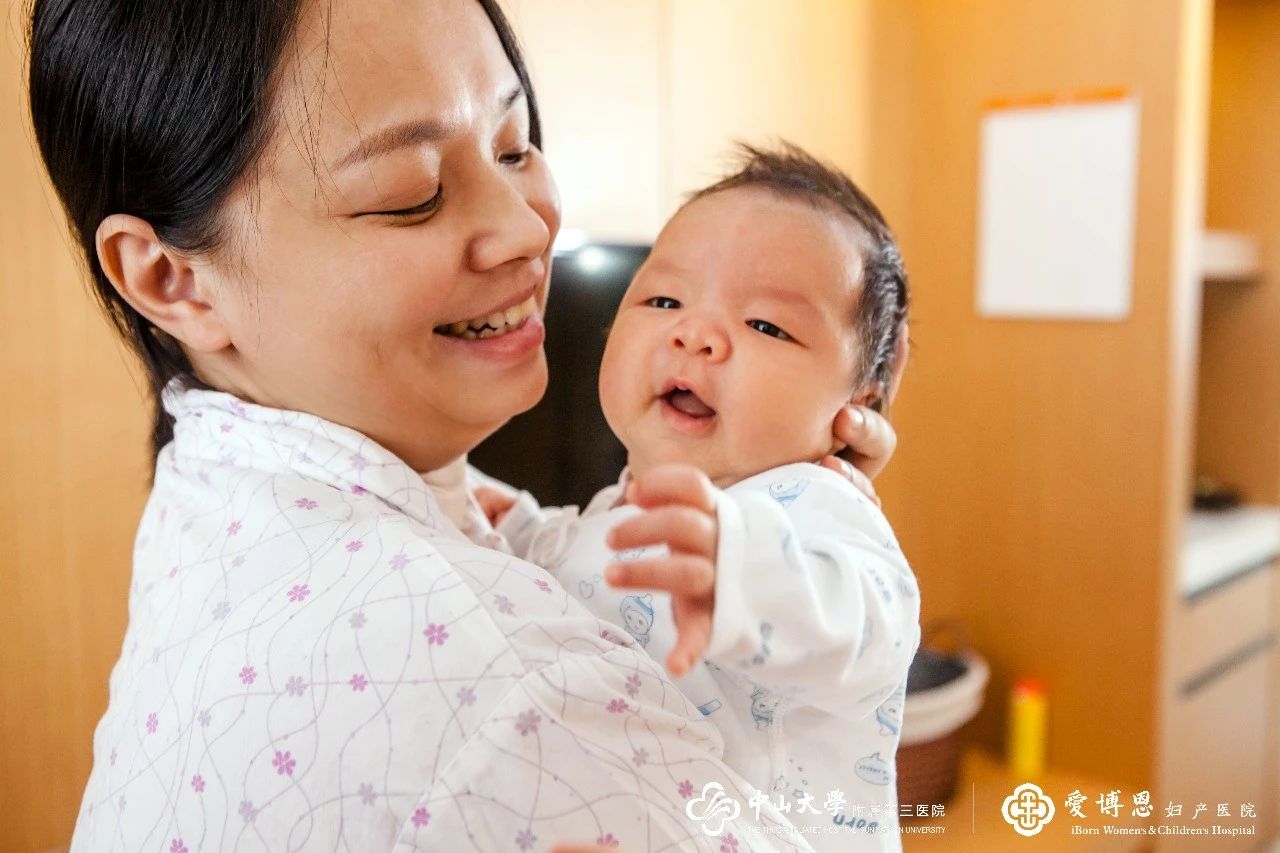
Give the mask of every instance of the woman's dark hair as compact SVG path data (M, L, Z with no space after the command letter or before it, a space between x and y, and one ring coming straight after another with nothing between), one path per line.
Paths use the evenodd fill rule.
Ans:
M897 346L909 309L908 279L897 243L879 209L848 176L794 144L784 141L769 149L738 143L736 169L724 178L690 195L686 203L729 189L754 186L820 206L825 205L845 215L859 228L863 250L863 284L855 321L863 346L855 384L878 383L882 396L872 408L881 410L896 364Z
M160 403L161 390L175 377L194 387L202 386L180 346L122 299L104 273L96 253L96 231L104 218L115 213L131 214L150 223L160 241L182 252L209 252L227 239L219 212L232 189L256 165L273 129L272 85L300 15L302 0L34 0L28 34L30 111L40 152L84 257L97 298L119 332L144 364L154 408L152 458L173 436L173 422ZM536 98L515 35L495 0L478 0L491 22L527 96L531 144L542 148Z

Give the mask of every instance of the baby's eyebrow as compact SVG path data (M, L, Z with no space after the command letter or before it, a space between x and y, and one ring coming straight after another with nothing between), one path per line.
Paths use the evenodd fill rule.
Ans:
M817 311L817 307L805 292L764 285L756 289L756 295L769 300L790 304L802 308Z

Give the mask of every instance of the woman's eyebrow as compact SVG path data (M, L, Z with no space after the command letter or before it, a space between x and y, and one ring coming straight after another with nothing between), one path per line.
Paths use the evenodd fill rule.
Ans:
M385 155L400 149L440 140L457 132L457 123L430 119L411 119L382 129L362 139L354 148L336 162L333 168L335 173L372 158ZM518 84L503 96L500 102L499 115L505 116L525 94L523 88Z

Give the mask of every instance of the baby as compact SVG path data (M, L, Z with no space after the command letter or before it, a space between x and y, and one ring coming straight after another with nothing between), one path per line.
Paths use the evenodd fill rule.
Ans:
M790 803L790 817L817 849L850 849L850 831L863 834L857 849L899 849L894 762L903 710L907 669L919 643L919 596L915 580L879 507L838 472L833 422L850 402L879 408L893 397L905 360L906 278L895 242L876 206L846 177L791 145L768 151L745 147L740 170L693 195L664 228L624 297L608 339L599 380L605 418L629 454L620 482L599 492L585 509L544 510L525 492L497 525L518 554L545 567L598 616L621 626L678 677L677 685L723 732L726 762L771 798Z

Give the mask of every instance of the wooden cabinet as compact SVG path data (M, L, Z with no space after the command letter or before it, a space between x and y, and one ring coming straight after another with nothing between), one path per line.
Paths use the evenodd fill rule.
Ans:
M1158 804L1163 808L1165 800L1182 804L1184 821L1202 802L1209 809L1198 820L1226 826L1257 827L1261 838L1268 837L1274 825L1275 807L1270 787L1277 759L1273 734L1276 723L1275 688L1276 655L1274 597L1277 569L1274 563L1249 572L1180 604L1171 627L1175 666L1162 747L1163 769ZM1241 806L1252 803L1257 817L1242 818ZM1229 816L1217 815L1218 803L1228 804ZM1160 850L1178 843L1177 839L1165 840Z

